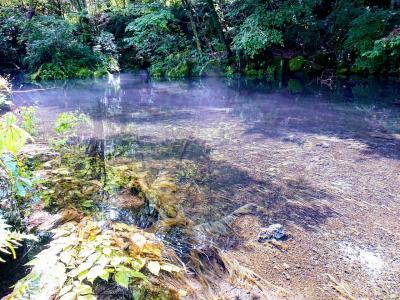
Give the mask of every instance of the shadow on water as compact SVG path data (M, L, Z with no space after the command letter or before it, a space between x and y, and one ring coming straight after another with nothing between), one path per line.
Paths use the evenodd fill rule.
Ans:
M341 104L325 102L314 99L299 103L298 99L279 94L272 94L266 102L261 94L257 96L258 100L242 109L237 107L234 113L253 125L245 132L250 135L260 134L269 139L276 139L285 142L295 142L301 144L304 137L311 135L334 137L344 140L354 140L367 145L367 149L362 151L366 154L374 154L394 159L400 159L400 139L392 137L390 133L398 133L400 129L400 110L395 108L391 111L386 108L381 109L376 105L362 106L356 103L347 103ZM394 112L398 115L388 116ZM256 121L253 116L257 116Z
M191 123L206 124L211 121L218 122L221 115L230 117L246 129L244 134L248 136L257 135L264 138L302 145L308 134L357 141L367 145L366 153L400 160L400 141L389 134L400 132L400 93L395 85L364 81L360 82L350 81L339 82L338 87L332 90L316 85L299 85L289 81L282 86L264 81L243 79L227 80L214 79L173 82L152 82L143 74L136 76L124 74L109 81L70 81L62 85L55 83L38 87L24 84L17 86L14 99L19 105L36 103L45 115L54 114L54 110L71 110L78 109L89 114L99 123L107 123L97 127L91 142L95 144L94 149L103 147L99 140L104 140L105 158L110 159L124 156L129 159L147 162L157 160L153 168L168 168L161 163L170 160L195 162L195 173L183 179L177 175L178 180L188 183L190 187L185 198L184 205L190 216L198 222L206 222L220 218L249 202L255 202L266 207L274 212L274 218L281 222L294 222L311 230L308 225L317 226L333 215L333 211L321 204L321 200L333 201L334 197L325 191L316 189L305 179L299 179L295 182L271 175L264 181L255 180L245 171L222 160L213 160L210 155L211 150L204 139L197 138ZM132 134L123 126L142 127L151 126L155 132L167 126L177 126L177 136L165 136L161 138L154 132ZM120 134L114 134L109 127L119 127ZM178 136L184 129L194 138L187 138L187 134ZM292 199L300 199L305 205L300 205ZM111 155L107 149L111 144L113 149ZM212 115L216 109L222 113Z
M333 201L334 197L322 190L317 190L304 180L289 180L272 176L266 181L256 180L247 172L226 162L216 161L211 158L210 151L205 142L199 139L170 139L157 142L148 137L130 136L125 134L121 136L113 136L102 142L105 146L105 153L97 156L106 158L109 162L123 158L133 162L145 162L146 170L157 174L161 172L168 172L178 184L178 188L183 194L176 197L182 197L181 206L186 215L197 224L217 221L250 202L267 208L270 212L269 218L262 220L267 226L271 220L285 224L291 221L310 231L328 218L334 216L334 212L325 205L320 204L320 200ZM140 210L116 209L111 210L114 219L144 228L149 227L159 220L159 216L146 206ZM89 139L87 149L95 149L91 144L101 144L97 139ZM289 200L296 199L305 204L302 206Z

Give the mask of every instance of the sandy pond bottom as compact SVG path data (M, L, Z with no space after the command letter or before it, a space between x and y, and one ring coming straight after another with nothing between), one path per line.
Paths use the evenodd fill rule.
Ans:
M400 97L394 86L368 82L347 83L332 91L312 86L296 94L258 82L210 80L177 82L150 82L143 75L123 75L106 81L88 81L47 84L41 87L21 84L14 94L14 100L20 105L37 105L45 141L49 134L51 125L58 112L78 109L90 115L94 122L93 130L82 134L84 138L104 141L105 150L125 159L142 162L149 168L169 173L177 180L182 210L196 224L218 221L245 205L251 203L266 210L264 214L248 212L235 219L228 235L220 237L215 242L231 256L269 282L288 291L296 299L400 299ZM259 243L258 238L262 228L275 223L283 224L286 236L281 243ZM228 293L234 299L235 289Z

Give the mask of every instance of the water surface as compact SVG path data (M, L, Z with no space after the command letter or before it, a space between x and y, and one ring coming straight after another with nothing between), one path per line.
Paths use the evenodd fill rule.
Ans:
M268 216L249 214L233 224L234 234L218 239L219 246L238 257L239 261L268 280L308 299L333 299L336 294L326 273L347 283L357 298L400 294L400 289L392 280L399 277L396 247L400 241L398 225L400 185L400 90L397 82L357 81L348 80L340 82L332 89L309 82L294 80L279 84L261 80L212 78L177 81L152 81L144 74L123 74L102 80L87 80L33 84L20 82L15 84L13 97L18 106L37 105L44 137L51 137L52 125L59 112L79 110L89 115L95 124L90 131L81 131L82 139L101 152L105 160L123 160L142 163L153 175L168 174L177 182L179 203L186 216L196 225L220 220L246 204L252 203L267 210ZM282 223L287 231L289 250L284 251L258 244L257 237L259 230L273 223ZM380 262L380 268L371 275L364 265L363 252ZM110 217L129 223L140 224L135 215L114 211Z

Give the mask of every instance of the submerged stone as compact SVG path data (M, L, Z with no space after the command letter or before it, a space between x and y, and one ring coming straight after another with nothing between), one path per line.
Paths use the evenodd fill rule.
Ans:
M259 234L258 240L259 242L263 242L271 240L281 240L286 236L283 225L277 223L269 226L265 228L262 228Z

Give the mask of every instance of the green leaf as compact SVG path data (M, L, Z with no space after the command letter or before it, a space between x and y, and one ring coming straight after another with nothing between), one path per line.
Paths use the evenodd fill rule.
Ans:
M115 275L115 279L116 283L123 287L128 288L131 275L131 272L128 270L122 269L122 270L117 272Z
M141 279L145 281L147 281L147 276L142 273L138 271L131 271L131 276L135 278Z

